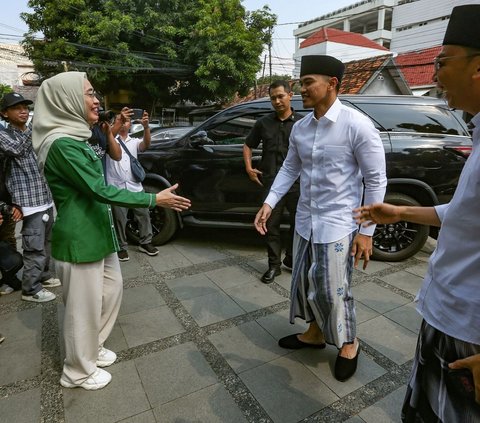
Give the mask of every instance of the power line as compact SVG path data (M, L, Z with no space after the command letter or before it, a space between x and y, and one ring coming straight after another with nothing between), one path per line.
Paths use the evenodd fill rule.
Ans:
M3 23L0 23L0 26L4 27L11 30L24 33L26 31Z

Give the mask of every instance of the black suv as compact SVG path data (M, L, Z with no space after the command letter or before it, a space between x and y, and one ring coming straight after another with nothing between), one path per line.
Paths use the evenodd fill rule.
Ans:
M158 245L168 242L180 227L188 225L231 228L246 227L252 228L255 215L262 203L263 195L262 188L250 181L245 171L242 153L243 143L256 119L272 111L269 99L265 98L230 107L210 118L179 139L153 143L149 150L138 156L148 174L143 186L147 192L156 192L175 183L180 183L178 193L192 200L191 210L179 214L174 211L156 207L151 213L154 230L153 243ZM366 114L380 132L386 154L388 184L386 201L395 204L431 206L449 201L453 194L461 171L472 146L471 139L466 124L450 110L443 101L431 98L407 96L380 96L347 95L339 97L342 103ZM378 226L374 236L374 256L377 260L398 261L410 257L422 248L429 234L436 236L434 228L403 222L396 224ZM138 239L135 221L129 220L127 232L132 242ZM294 96L292 105L296 111L306 114L300 96ZM261 148L253 151L253 164L260 162Z

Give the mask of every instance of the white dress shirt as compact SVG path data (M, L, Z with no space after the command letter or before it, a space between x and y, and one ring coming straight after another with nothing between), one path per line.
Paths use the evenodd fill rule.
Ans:
M344 105L337 98L325 115L318 119L311 113L295 124L291 132L288 154L279 172L265 201L272 209L299 176L301 192L296 215L296 232L306 240L312 238L314 243L331 243L343 238L358 228L353 218L352 210L361 205L363 190L365 185L365 205L383 201L386 189L385 152L378 132L368 117L357 111ZM360 228L360 233L372 236L375 227Z
M475 344L480 345L480 144L480 112L471 120L475 125L473 136L473 150L464 167L454 195L450 203L434 207L442 224L437 242L437 246L429 261L429 267L419 294L417 310L430 325L452 337Z
M123 147L120 146L122 153L122 157L120 161L116 161L110 158L107 153L106 162L106 177L108 185L113 185L120 188L135 192L139 192L143 190L143 187L141 183L135 181L132 174L129 155L124 151ZM128 137L123 141L130 153L136 158L138 157L138 149L142 139ZM117 138L116 141L119 143Z

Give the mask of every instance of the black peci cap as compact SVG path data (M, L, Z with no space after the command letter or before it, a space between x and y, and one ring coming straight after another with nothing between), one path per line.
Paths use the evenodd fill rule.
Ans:
M456 45L478 49L480 49L480 4L471 4L454 7L452 11L443 42L443 45Z
M33 101L26 99L20 94L12 92L13 93L8 93L3 96L1 103L1 111L5 111L8 108L18 104L23 103L28 105L33 104Z
M345 69L345 65L339 60L331 56L325 55L307 55L301 57L300 77L310 74L319 74L337 78L339 82L341 82Z

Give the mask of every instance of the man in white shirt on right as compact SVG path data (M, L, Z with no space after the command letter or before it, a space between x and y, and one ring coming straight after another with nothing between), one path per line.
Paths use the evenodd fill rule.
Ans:
M430 258L427 273L417 297L417 309L423 318L410 378L402 410L402 421L409 422L480 423L480 178L480 4L469 4L453 8L444 39L442 49L434 61L434 79L449 107L465 111L473 115L473 150L465 164L453 197L449 203L430 207L407 207L365 202L366 206L356 209L358 222L367 226L374 223L393 223L401 220L440 227L436 248Z
M344 64L332 56L320 55L302 57L300 77L303 106L315 110L294 125L290 137L290 145L287 156L262 207L257 214L255 221L256 229L262 234L266 233L266 222L276 204L299 176L301 190L296 216L291 296L290 323L298 316L310 324L306 333L290 335L279 340L279 345L284 348L297 349L308 347L322 349L326 343L335 345L339 350L335 365L335 378L340 381L345 381L355 373L360 346L356 334L356 320L354 303L350 287L353 268L363 257L365 269L372 252L372 238L374 227L358 229L352 217L352 206L361 204L364 192L365 202L383 201L386 187L385 155L383 145L378 132L370 120L359 112L341 104L337 96L344 70Z

